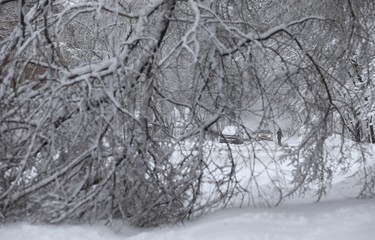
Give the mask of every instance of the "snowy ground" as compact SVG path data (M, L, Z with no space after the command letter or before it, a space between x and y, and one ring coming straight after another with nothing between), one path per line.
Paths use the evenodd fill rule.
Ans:
M117 229L110 229L100 225L71 225L57 226L35 225L27 223L19 223L0 226L0 240L68 240L116 240L120 239L143 240L151 239L156 240L193 240L197 239L208 240L240 239L259 240L291 240L295 239L302 240L375 240L375 200L368 200L348 199L351 193L355 194L356 189L352 179L341 176L335 180L328 196L319 203L314 203L314 199L308 196L303 199L293 199L283 203L281 207L267 209L245 208L239 208L222 210L204 217L196 221L176 226L167 226L159 228L144 230L118 224ZM287 141L289 145L299 144L295 138Z
M124 226L118 232L101 226L37 226L24 223L13 224L0 227L0 240L7 240L102 240L118 240L122 239L141 240L180 240L227 240L231 239L270 240L274 239L287 240L357 240L370 240L375 239L375 200L336 200L334 201L324 201L318 204L310 203L288 205L270 209L232 209L220 211L205 217L195 222L188 223L183 226L166 227L144 231Z

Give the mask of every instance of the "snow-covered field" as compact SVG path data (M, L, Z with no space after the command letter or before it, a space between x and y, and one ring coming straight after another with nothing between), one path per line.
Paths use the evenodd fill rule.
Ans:
M337 240L370 240L375 239L375 199L363 200L348 198L357 194L356 182L358 178L349 178L350 172L344 174L334 171L335 177L329 193L321 202L315 204L313 196L307 194L304 199L294 198L283 202L282 206L275 208L255 208L251 207L235 208L217 211L198 220L174 226L165 226L153 229L138 229L119 223L113 228L108 228L101 225L68 225L58 226L36 225L25 223L18 223L0 226L0 240L16 240L20 239L35 240L113 240L122 239L142 240L151 239L156 240L179 239L184 240L207 239L211 240L238 239L261 240L265 239L290 240L294 239L303 240ZM260 158L273 154L280 155L281 151L270 142L270 152L259 150ZM340 153L333 148L338 139L331 137L332 155ZM291 139L286 142L291 146L298 144L297 139ZM236 149L239 153L242 149ZM286 163L279 166L287 166ZM268 168L273 165L269 163ZM352 159L355 160L355 154Z
M0 240L114 240L126 239L137 240L179 240L195 240L199 239L206 240L221 240L238 239L261 240L316 240L370 240L375 239L375 200L351 200L337 199L333 201L325 201L316 204L309 202L282 206L278 208L264 209L254 209L250 208L238 209L229 209L220 211L205 217L197 221L178 226L166 227L148 230L135 229L124 225L116 231L102 226L56 226L34 225L23 223L0 226Z

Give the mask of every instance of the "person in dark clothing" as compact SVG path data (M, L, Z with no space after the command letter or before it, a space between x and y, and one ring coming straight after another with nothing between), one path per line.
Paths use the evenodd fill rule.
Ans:
M281 146L281 139L283 136L281 129L279 128L277 132L278 145Z

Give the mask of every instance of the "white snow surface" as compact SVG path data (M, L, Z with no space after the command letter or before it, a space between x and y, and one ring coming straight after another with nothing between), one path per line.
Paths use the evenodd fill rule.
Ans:
M237 127L235 126L227 126L222 130L222 134L227 135L236 135L237 133Z
M166 226L150 229L140 229L132 227L124 223L116 223L113 228L106 227L102 224L86 225L46 225L26 223L17 223L0 225L0 240L121 240L150 240L227 240L231 239L242 240L324 240L375 240L375 199L369 199L365 200L349 198L356 195L358 190L355 186L358 179L338 176L337 180L333 181L329 194L319 203L315 202L309 193L304 199L295 198L284 201L281 206L274 208L260 208L246 207L221 210L203 217L197 220L173 226Z
M250 208L221 210L194 222L179 226L171 226L145 230L137 229L124 225L121 229L113 230L100 225L70 225L58 226L34 225L27 223L20 223L0 226L0 240L7 240L117 240L121 239L142 240L152 239L157 240L222 240L237 239L260 240L316 240L370 240L375 239L375 200L335 200L333 201L324 201L320 203L311 203L295 204L268 209L256 209Z

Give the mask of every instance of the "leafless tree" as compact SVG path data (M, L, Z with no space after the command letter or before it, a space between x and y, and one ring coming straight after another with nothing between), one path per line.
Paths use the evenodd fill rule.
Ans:
M332 122L343 128L342 135L355 132L350 121L372 111L372 100L361 97L360 93L366 92L365 96L372 96L371 54L354 61L349 57L358 51L367 52L373 49L370 20L373 12L362 12L373 7L370 1L363 1L364 5L348 0L337 10L327 11L339 1L319 1L315 4L290 0L282 4L274 1L179 1L175 0L135 1L56 2L40 0L31 7L22 2L2 1L0 7L12 5L18 23L7 26L8 38L1 33L0 54L0 215L3 220L22 219L51 222L125 219L135 225L144 227L185 220L231 204L234 197L240 196L245 204L277 205L286 197L305 190L312 184L317 183L319 198L326 192L331 180L331 159L327 157L324 142L333 130ZM285 156L295 165L295 172L292 189L283 189L281 171L271 177L271 190L258 182L255 167L266 163L255 152L251 140L246 152L238 153L229 142L218 152L207 139L220 136L222 125L233 124L244 127L248 137L253 137L245 126L246 116L259 116L262 122L277 124L276 119L287 114L299 118L298 127L305 129L305 138L299 147ZM372 192L373 173L367 168L364 192ZM246 164L250 171L245 181L237 175L241 164ZM354 85L362 84L364 90L348 86L351 80ZM294 3L298 12L287 7ZM336 164L343 164L344 155ZM279 159L273 159L277 168Z

